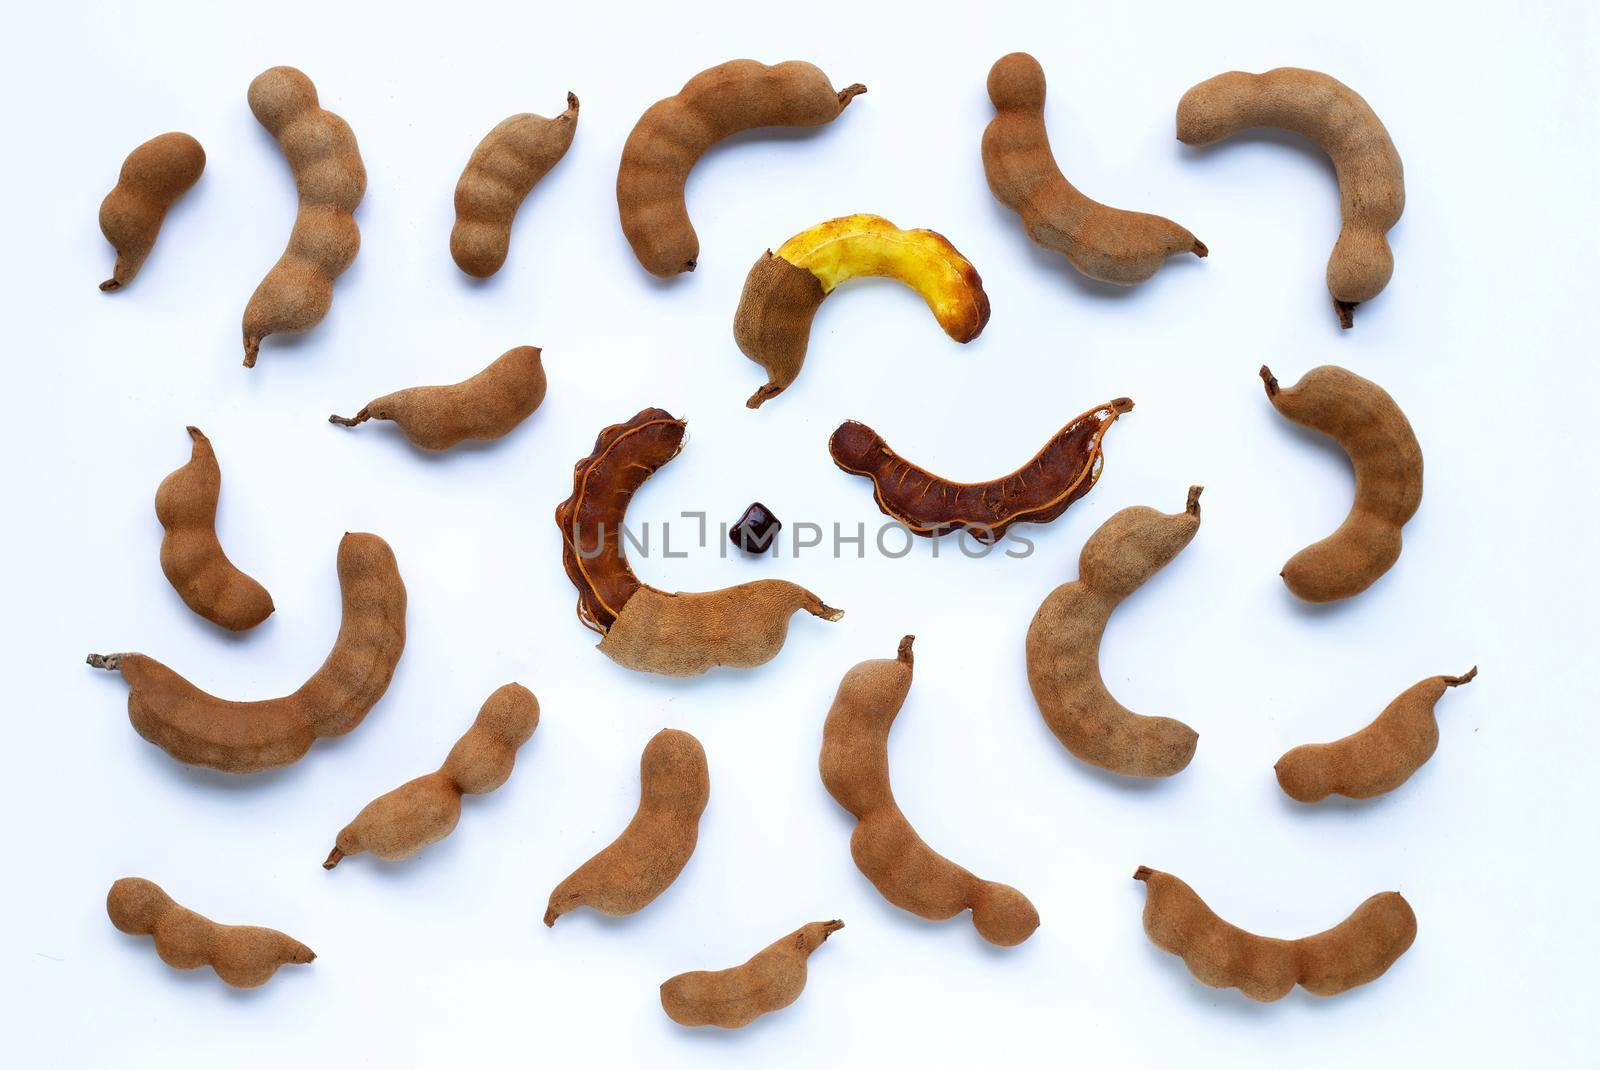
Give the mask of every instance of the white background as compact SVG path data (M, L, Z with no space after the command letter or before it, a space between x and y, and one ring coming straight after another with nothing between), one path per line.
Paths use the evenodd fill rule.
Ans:
M1591 1053L1595 914L1594 470L1597 21L1589 5L1400 5L1297 5L810 5L429 5L33 5L8 16L6 216L6 598L8 879L0 884L0 993L14 1065L603 1065L987 1064L1475 1063ZM1009 472L1076 413L1123 393L1139 406L1110 432L1104 478L1020 559L964 559L952 540L896 560L812 550L777 560L651 557L637 571L669 591L782 575L848 610L837 626L797 617L782 656L762 669L680 681L633 675L602 657L575 618L552 512L599 429L654 404L689 418L690 444L634 501L633 525L700 509L722 522L760 498L786 521L879 525L867 484L832 467L824 442L842 418L867 420L906 456L958 480ZM344 530L379 532L394 546L410 595L408 646L388 694L358 730L276 773L240 778L182 768L129 729L122 680L84 667L87 651L141 649L230 698L282 695L319 665L339 624L333 554ZM1199 538L1114 617L1103 653L1106 680L1131 708L1180 716L1201 734L1193 765L1167 783L1125 783L1071 759L1040 721L1025 679L1022 636L1042 596L1075 575L1078 547L1111 512L1136 502L1177 510L1191 481L1207 485ZM1391 286L1340 333L1323 282L1339 204L1330 166L1308 143L1268 134L1189 151L1171 136L1177 98L1210 74L1288 64L1328 70L1370 100L1405 158L1408 198ZM850 822L815 774L822 720L841 674L917 633L916 683L891 739L894 788L931 845L1034 899L1044 924L1021 948L987 947L965 917L930 924L889 907L850 863ZM871 92L818 132L745 135L707 155L689 183L702 266L666 284L641 271L619 231L612 187L621 144L641 111L704 67L739 56L807 59ZM732 344L730 322L746 269L763 249L820 220L860 210L943 231L980 269L994 308L988 330L965 348L948 341L914 293L890 281L850 282L819 313L801 380L758 413L741 404L763 376ZM1427 458L1426 495L1397 568L1352 603L1308 609L1281 587L1280 562L1339 523L1353 484L1342 454L1274 414L1255 374L1264 359L1287 381L1331 360L1384 384L1410 416ZM240 368L239 313L281 249L295 210L289 171L244 102L251 77L279 62L300 66L356 132L369 173L360 252L323 323L302 340L269 339L254 372ZM1035 246L987 191L978 152L992 60L1018 47L1035 53L1049 75L1048 125L1063 168L1091 196L1178 219L1211 246L1126 293L1090 283ZM1273 1006L1203 987L1142 935L1140 863L1179 873L1234 923L1284 937L1326 928L1376 890L1402 890L1421 921L1416 945L1377 983L1328 1000L1297 992ZM538 922L550 887L617 833L636 807L639 749L667 724L703 740L714 784L696 855L671 889L635 917ZM458 832L409 863L319 867L336 831L371 797L435 766L493 687L515 678L539 695L544 719L505 789L467 802ZM1281 796L1270 767L1287 747L1352 731L1418 678L1480 664L1481 678L1442 700L1439 754L1391 798L1305 808ZM234 561L269 586L279 610L254 633L226 636L186 610L160 574L154 487L188 457L187 422L211 434L225 473L220 535ZM507 267L484 285L462 276L446 251L457 174L482 133L513 111L558 112L569 88L583 100L575 146L522 207ZM501 443L424 456L388 425L330 428L324 417L401 386L459 380L519 342L543 345L551 386L542 410ZM171 969L105 919L105 888L135 873L217 919L285 928L320 955L250 993ZM676 1028L660 1011L656 985L680 970L731 966L804 921L835 916L849 924L817 954L801 1001L737 1034ZM100 294L111 261L95 213L130 148L169 128L199 137L209 164L129 290Z

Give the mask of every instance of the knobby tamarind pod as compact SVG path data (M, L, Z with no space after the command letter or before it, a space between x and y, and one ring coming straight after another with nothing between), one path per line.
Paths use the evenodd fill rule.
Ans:
M707 69L692 77L676 95L659 101L644 112L625 143L617 176L617 198L622 228L641 265L660 278L695 270L699 255L699 243L687 211L684 193L689 173L704 152L719 141L735 133L761 127L817 127L834 121L854 97L867 91L859 82L836 92L825 73L807 62L789 61L770 66L751 60L736 60Z
M1204 258L1208 248L1186 229L1163 217L1111 208L1084 195L1064 177L1053 155L1043 117L1046 92L1045 74L1037 60L1027 53L1015 52L998 59L988 75L988 92L996 111L982 138L982 157L990 191L1004 205L1019 214L1030 238L1041 246L1062 253L1084 276L1119 285L1134 285L1152 276L1171 256L1188 253Z
M460 818L462 794L487 794L504 784L512 772L518 749L529 740L539 724L539 706L535 695L517 683L502 685L484 702L472 726L452 748L440 770L412 780L372 801L338 834L335 846L322 866L331 870L344 858L366 852L388 861L406 860L452 833Z
M219 924L174 902L157 884L143 878L122 878L113 883L107 897L107 913L117 929L131 935L151 935L162 962L178 970L189 970L208 965L230 986L249 989L266 983L283 964L308 964L317 957L309 947L275 929L253 926Z
M823 783L832 797L858 820L851 839L851 853L859 869L891 904L929 920L944 920L970 909L974 926L984 939L999 946L1014 946L1026 940L1040 924L1034 905L1014 887L981 879L933 850L914 830L893 797L888 764L888 734L912 684L912 635L902 638L896 658L863 661L843 677L826 720L819 766Z
M740 966L718 971L694 971L677 975L659 986L663 1008L672 1020L683 1026L711 1025L726 1029L740 1028L764 1014L787 1007L798 999L807 981L807 959L833 933L845 927L841 920L811 922L767 947Z
M353 132L342 118L320 107L316 88L308 77L294 67L278 66L261 73L249 86L248 99L252 114L275 138L294 175L300 206L284 253L254 291L242 319L246 368L255 366L261 340L270 334L304 332L319 324L331 306L333 281L352 264L360 248L360 235L353 214L365 194L366 173Z
M207 160L201 144L187 133L169 132L145 142L130 153L121 167L117 184L101 203L99 220L102 232L117 253L112 276L98 286L104 292L114 292L131 283L154 246L166 214L174 202L198 182Z
M1389 394L1378 385L1337 366L1325 365L1310 370L1292 387L1282 388L1265 364L1259 369L1270 401L1282 416L1334 439L1349 457L1356 475L1355 499L1345 520L1332 535L1299 551L1285 565L1280 575L1291 592L1308 602L1321 603L1351 597L1367 589L1397 562L1402 546L1401 529L1419 508L1423 486L1423 457L1409 421Z
M734 321L734 340L745 355L768 372L769 381L745 402L754 409L786 389L800 373L807 351L812 321L823 300L841 283L855 277L877 276L894 278L920 293L946 334L963 344L979 336L990 317L990 304L976 269L942 234L929 230L902 230L880 215L858 214L825 221L794 236L774 251L767 250L748 273Z
M1075 757L1118 774L1146 777L1168 777L1187 767L1197 747L1197 732L1179 720L1134 714L1108 692L1098 665L1100 642L1112 611L1191 542L1200 527L1199 486L1190 487L1185 511L1166 515L1145 506L1127 508L1113 515L1090 536L1079 555L1079 579L1056 588L1045 598L1030 625L1026 641L1027 670L1031 688L1045 723Z
M1218 917L1186 883L1172 875L1141 866L1133 876L1146 885L1147 895L1143 916L1145 930L1153 944L1183 958L1192 975L1212 988L1237 988L1251 999L1264 1002L1278 1000L1298 983L1316 995L1332 996L1377 979L1413 944L1417 929L1416 917L1407 901L1397 891L1372 895L1341 923L1323 932L1295 940L1264 937L1242 930Z
M245 702L222 700L199 689L159 661L136 652L88 656L90 666L120 672L131 688L128 700L129 719L140 735L182 762L232 773L249 773L291 764L306 753L314 739L345 734L357 727L385 692L404 646L406 594L390 545L374 534L346 533L338 550L338 570L344 611L339 633L324 664L294 693L280 698Z
M165 477L155 495L156 516L164 528L160 557L162 571L188 607L207 620L232 631L248 630L260 623L275 610L271 596L261 584L235 567L224 552L214 528L221 483L220 468L210 441L197 427L186 428L193 444L190 461Z
M1218 75L1187 90L1177 107L1177 139L1191 146L1207 146L1247 129L1264 127L1288 130L1312 140L1332 159L1340 191L1342 228L1327 265L1326 280L1342 328L1351 328L1355 305L1373 299L1385 287L1393 272L1393 256L1385 234L1398 222L1405 205L1403 164L1384 125L1362 96L1325 73L1295 68L1279 68L1259 75L1236 71Z
M379 397L362 407L353 418L330 414L329 423L352 428L370 419L394 421L411 443L423 449L437 451L450 448L465 440L493 440L504 436L540 407L548 385L539 347L520 346L507 351L481 371L466 380L450 385L412 387Z
M981 483L960 483L939 477L899 456L872 428L853 420L842 423L829 439L829 452L839 469L871 479L878 508L916 534L931 537L964 528L983 544L999 541L1013 522L1049 523L1093 488L1104 465L1103 438L1118 417L1134 408L1130 398L1117 398L1071 420L1026 464L1007 476Z
M644 908L671 885L691 857L697 842L699 821L709 799L709 780L705 753L698 739L686 732L665 728L649 741L640 760L640 803L632 820L613 842L574 871L552 891L543 921L549 927L560 917L586 905L606 915L629 915Z
M528 113L513 115L494 127L475 148L458 182L455 193L456 220L449 243L453 259L463 272L482 279L494 275L508 256L511 229L517 211L534 186L564 157L572 142L578 121L579 99L569 91L566 110L552 119Z
M1477 674L1476 666L1461 676L1436 676L1424 679L1399 695L1369 725L1333 743L1300 745L1286 753L1274 766L1278 782L1286 794L1300 802L1315 803L1333 793L1360 800L1390 792L1408 780L1435 752L1440 736L1434 708L1447 689L1469 683Z

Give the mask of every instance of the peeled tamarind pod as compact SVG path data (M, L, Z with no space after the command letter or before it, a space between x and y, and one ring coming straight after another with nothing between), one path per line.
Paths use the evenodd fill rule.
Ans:
M1039 915L1030 900L1014 887L982 879L933 850L914 830L893 797L888 764L888 733L912 686L912 635L902 638L896 658L863 661L843 677L825 723L819 767L824 785L833 798L859 821L851 837L851 852L857 867L891 904L924 918L944 921L970 908L975 929L988 942L1009 948L1026 940L1039 926Z
M764 1014L787 1007L798 999L807 981L807 958L835 932L845 927L841 920L810 923L772 944L740 966L718 971L695 971L677 975L660 985L660 996L664 1010L672 1020L683 1026L711 1025L730 1029L743 1027Z
M452 385L412 387L379 397L362 407L354 417L329 416L330 423L352 428L370 419L394 421L411 443L426 450L446 450L466 440L493 440L504 436L540 407L548 385L539 347L521 346L509 350L477 374Z
M337 836L335 846L322 866L332 870L342 858L367 852L388 861L406 860L452 833L460 818L462 794L487 794L503 785L511 774L518 749L531 738L539 722L539 705L532 692L514 682L498 688L483 704L471 728L457 741L439 770L413 780L369 803Z
M841 283L855 277L882 276L896 279L920 293L946 335L963 344L979 336L990 317L990 304L976 269L942 234L929 230L902 230L880 215L858 214L826 221L796 235L774 251L765 252L748 274L734 320L734 337L742 353L766 370L770 380L745 402L754 409L789 387L803 368L813 318L824 299Z
M834 121L854 97L867 91L859 82L836 92L825 74L810 63L790 61L770 66L751 60L735 60L707 69L692 77L676 95L657 102L643 114L625 142L617 176L617 198L622 228L641 265L660 278L695 270L700 246L688 214L684 194L689 173L706 150L729 135L760 127L817 127Z
M670 886L687 863L698 841L698 824L709 799L709 781L705 753L698 739L686 732L665 728L650 740L642 754L640 770L641 799L636 814L617 839L578 868L552 891L543 921L549 927L560 917L585 905L607 915L629 915L644 908Z
M1260 370L1269 400L1284 417L1333 438L1350 458L1356 477L1355 499L1345 520L1332 535L1299 551L1285 565L1280 575L1291 592L1308 602L1321 603L1347 598L1364 591L1396 563L1402 548L1401 529L1419 508L1423 487L1423 457L1412 427L1392 397L1378 385L1340 367L1327 365L1311 369L1294 387L1283 388L1264 364Z
M553 118L526 113L511 116L492 129L474 150L458 182L455 193L456 220L450 239L451 255L460 269L473 277L486 278L497 272L507 258L512 225L519 207L535 185L563 158L572 143L578 119L579 103L576 95L567 93L567 110Z
M203 148L192 136L179 132L170 132L149 140L132 151L122 165L117 184L102 202L99 215L101 231L117 253L112 277L100 284L101 291L114 292L129 284L138 273L156 241L165 216L173 203L197 183L207 161Z
M1197 745L1197 732L1179 720L1134 714L1108 692L1098 662L1101 639L1112 611L1191 542L1200 526L1199 486L1190 488L1185 511L1167 515L1147 507L1131 507L1114 514L1091 535L1080 554L1078 579L1058 587L1045 598L1030 624L1026 644L1029 683L1044 720L1061 743L1079 759L1127 776L1168 777L1189 765Z
M284 253L255 290L243 314L244 366L254 367L261 340L270 334L304 332L321 322L331 306L333 281L352 264L360 248L360 235L353 214L365 194L366 173L353 132L343 118L321 108L316 88L308 77L295 68L280 65L263 72L249 85L248 100L253 115L276 139L294 175L299 201L299 210Z
M317 957L310 948L279 931L265 927L219 924L174 902L156 883L140 878L123 878L114 882L107 896L107 913L117 929L131 935L151 935L162 962L181 971L210 965L222 980L235 988L253 988L266 983L283 964L308 964Z
M1392 791L1411 777L1435 752L1440 736L1434 708L1447 689L1469 683L1477 674L1476 666L1461 676L1433 676L1417 683L1394 699L1374 721L1358 731L1332 743L1302 745L1287 752L1274 766L1278 782L1286 794L1300 802L1315 803L1332 794L1363 800Z
M1043 117L1046 89L1044 70L1033 56L1018 51L998 59L988 75L988 91L996 112L982 138L982 157L990 190L1003 205L1018 213L1030 238L1037 244L1062 253L1084 276L1119 285L1134 285L1152 276L1171 256L1188 253L1205 258L1208 248L1186 229L1163 217L1111 208L1084 195L1064 177L1052 153Z
M233 631L247 630L262 622L275 609L270 595L262 585L235 567L224 553L214 527L221 482L220 468L209 440L197 427L186 428L193 442L190 461L167 476L158 487L155 500L156 515L165 530L160 555L162 571L188 607L207 620Z
M139 653L91 654L86 661L91 667L119 671L131 688L128 700L129 719L140 735L183 763L243 774L291 764L303 756L315 739L345 734L356 728L385 692L405 644L406 593L390 545L374 534L346 533L338 550L338 570L344 611L339 633L325 662L296 692L280 698L245 702L222 700L197 688L161 662Z
M1193 976L1212 988L1237 988L1253 1001L1274 1001L1286 995L1297 983L1316 995L1333 996L1377 979L1413 944L1417 929L1416 917L1407 901L1397 891L1372 895L1341 923L1323 932L1292 941L1259 936L1238 928L1218 917L1186 883L1172 875L1140 866L1133 877L1146 885L1147 895L1143 916L1145 930L1153 944L1183 958Z

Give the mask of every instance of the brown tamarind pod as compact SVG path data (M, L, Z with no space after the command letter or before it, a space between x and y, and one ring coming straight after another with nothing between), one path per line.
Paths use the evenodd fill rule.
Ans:
M722 1028L740 1028L764 1014L787 1007L798 999L806 984L808 959L831 935L844 927L842 920L812 922L773 943L740 966L718 971L695 971L677 975L660 985L662 1007L673 1021L685 1026L713 1025Z
M124 161L117 183L101 204L99 219L102 232L117 253L112 276L100 284L100 290L113 293L131 283L152 250L170 206L199 181L207 159L199 142L186 133L173 132L160 135L138 146Z
M316 957L314 951L278 930L255 926L219 924L174 902L156 883L140 878L122 878L113 883L107 897L107 913L116 928L131 935L152 935L158 955L169 966L183 971L210 965L221 980L236 988L252 988L266 983L282 965L311 963Z
M547 382L539 347L519 346L507 351L479 373L452 385L411 387L371 400L352 417L330 415L329 423L352 428L372 419L393 421L413 445L432 451L445 450L467 440L491 441L504 436L540 407L545 397Z

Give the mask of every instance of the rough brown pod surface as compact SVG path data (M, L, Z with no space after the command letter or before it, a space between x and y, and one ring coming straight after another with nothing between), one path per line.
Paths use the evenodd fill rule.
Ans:
M673 1021L685 1026L713 1025L722 1028L740 1028L764 1014L787 1007L798 999L806 984L808 958L833 933L845 927L841 920L811 922L767 947L740 966L718 971L695 971L677 975L660 985L662 1007Z
M115 927L126 934L153 936L158 956L169 966L183 971L210 965L222 980L235 988L252 988L266 983L283 964L308 964L317 957L309 948L278 930L262 927L219 924L174 902L157 884L143 878L122 878L113 883L107 897L107 912Z
M824 785L835 800L858 819L851 840L851 853L859 869L891 904L924 918L944 921L970 908L975 929L988 942L1009 948L1026 940L1039 925L1039 914L1027 897L1011 886L981 879L933 850L914 830L893 797L888 764L888 733L912 686L912 635L902 638L896 658L864 661L854 667L843 677L826 720L819 766Z
M1393 272L1393 257L1385 234L1398 222L1405 205L1403 165L1384 125L1361 95L1327 74L1298 68L1280 68L1260 74L1231 71L1200 83L1185 93L1177 108L1177 138L1185 144L1204 147L1251 128L1281 128L1311 139L1329 156L1335 168L1341 196L1342 228L1326 267L1327 284L1342 328L1352 327L1355 306L1374 297L1385 287Z
M155 495L156 514L165 531L159 556L163 573L188 607L209 621L232 631L247 630L262 622L275 608L267 589L231 564L218 539L215 526L221 479L220 467L209 439L197 427L186 428L192 441L191 460L164 478Z
M1372 895L1341 923L1323 932L1295 940L1257 936L1220 919L1186 883L1172 875L1140 866L1133 876L1146 885L1147 897L1143 916L1145 931L1156 946L1183 958L1193 976L1212 988L1237 988L1253 1001L1275 1001L1288 993L1297 982L1315 995L1332 996L1377 979L1412 945L1417 931L1416 917L1407 901L1396 891Z
M1424 679L1399 695L1369 725L1333 743L1300 745L1286 753L1273 767L1282 791L1300 802L1313 803L1335 794L1362 800L1392 791L1411 777L1435 752L1440 737L1435 712L1436 704L1448 689L1470 682L1477 674L1476 666L1460 676L1436 676Z
M1037 245L1062 253L1084 276L1119 285L1132 285L1151 277L1171 256L1188 253L1205 258L1207 247L1186 229L1163 217L1111 208L1084 195L1064 177L1052 153L1043 117L1046 89L1044 70L1033 56L1019 51L998 59L988 75L988 92L996 111L982 138L982 157L989 186L995 198L1020 216L1027 234Z
M103 234L117 253L112 276L100 284L101 291L114 292L129 284L138 273L156 241L167 211L174 202L198 182L207 160L202 146L191 135L172 131L145 142L130 153L121 167L117 184L101 203L99 221Z
M543 921L551 927L559 917L586 906L608 915L629 915L644 908L670 886L687 863L697 843L699 821L709 800L709 781L705 752L696 738L686 732L665 728L650 740L643 753L640 766L640 803L635 815L617 839L577 869L552 891Z
M473 151L455 189L456 221L449 241L452 257L462 272L483 279L497 273L507 257L512 226L517 211L534 186L564 157L572 142L578 121L579 103L576 95L567 93L567 110L552 119L529 113L515 114L495 126Z
M128 700L129 719L139 734L180 761L233 773L249 773L291 764L303 756L316 738L342 735L356 728L385 692L405 644L406 592L390 546L375 534L346 533L338 550L338 569L344 612L339 633L325 662L296 692L280 698L252 702L226 701L202 691L163 664L138 652L88 656L90 666L120 672L131 688Z
M1049 523L1093 488L1104 465L1103 437L1118 417L1134 408L1132 400L1120 397L1070 420L1028 463L1007 476L981 483L960 483L939 477L901 457L872 428L853 420L842 423L829 439L829 452L839 469L871 479L878 508L916 534L931 537L967 528L981 543L999 541L1012 523Z
M836 92L825 74L810 63L790 61L770 66L748 59L723 63L694 75L677 94L657 102L644 113L625 142L617 176L617 197L622 228L641 265L660 278L694 270L699 256L699 243L687 211L684 189L691 169L709 147L734 133L761 127L815 127L834 121L854 97L867 91L865 86L856 83Z
M1031 688L1045 722L1064 746L1079 759L1119 774L1144 777L1168 777L1187 767L1197 746L1197 733L1179 720L1135 714L1117 701L1106 688L1098 662L1101 639L1112 611L1191 542L1200 527L1199 487L1190 487L1185 511L1166 515L1145 506L1127 508L1113 515L1090 536L1079 556L1079 579L1058 587L1047 596L1031 622L1026 639L1027 670Z
M1293 387L1283 388L1264 364L1260 371L1270 403L1286 418L1333 438L1350 458L1356 477L1355 499L1345 520L1332 535L1299 551L1285 564L1281 576L1291 592L1308 602L1321 603L1347 598L1364 591L1396 563L1402 548L1401 529L1419 508L1423 487L1423 457L1409 421L1390 395L1378 385L1340 367L1326 365L1312 369Z
M449 385L412 387L379 397L364 405L353 417L329 416L330 423L352 428L370 419L394 421L412 444L433 451L445 450L467 440L493 440L504 436L540 407L546 394L547 380L539 347L520 346L507 351L480 372L463 381Z

